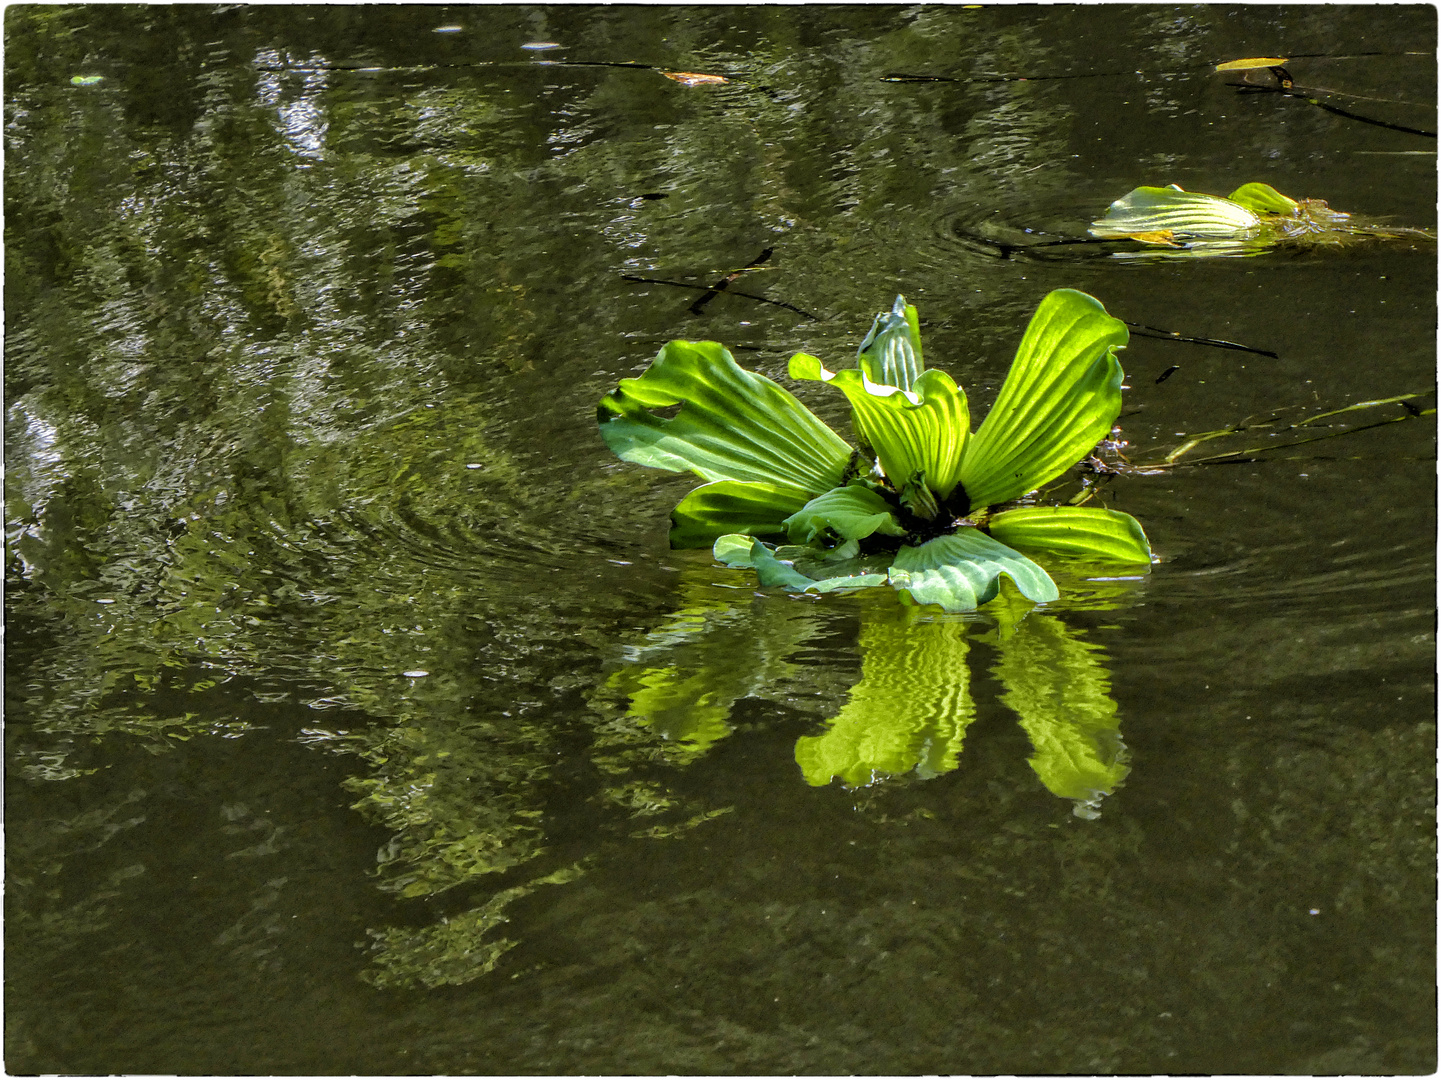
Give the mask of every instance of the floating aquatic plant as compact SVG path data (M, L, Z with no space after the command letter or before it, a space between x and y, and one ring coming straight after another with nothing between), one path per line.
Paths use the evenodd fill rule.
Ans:
M1024 552L1150 565L1150 546L1139 523L1127 514L1095 506L1008 506L1065 472L1107 436L1120 409L1122 372L1115 353L1128 342L1126 326L1085 293L1064 289L1045 296L1026 331L995 404L979 429L971 433L966 395L944 371L924 366L916 309L899 296L890 312L878 316L858 352L856 367L832 373L814 356L798 353L788 363L791 379L825 382L843 391L850 403L858 448L853 448L774 381L739 367L725 347L713 342L669 341L643 375L624 380L597 408L601 434L609 447L624 460L672 471L690 471L707 480L672 511L671 545L682 549L711 545L718 562L754 568L762 585L818 593L888 584L917 600L954 612L972 610L996 597L1003 574L1032 602L1053 601L1059 593L1048 573ZM669 418L654 412L680 405Z
M1279 244L1339 244L1364 239L1436 239L1426 230L1380 224L1331 209L1323 199L1292 199L1266 184L1254 182L1239 187L1226 198L1183 190L1180 186L1139 187L1112 203L1105 216L1091 224L1090 233L1100 239L1127 239L1198 255L1253 254Z

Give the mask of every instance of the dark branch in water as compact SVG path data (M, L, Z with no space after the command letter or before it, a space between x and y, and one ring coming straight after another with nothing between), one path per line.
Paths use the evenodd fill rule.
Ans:
M1434 139L1438 137L1437 133L1367 117L1298 93L1287 92L1287 96L1299 98L1328 112L1347 118L1388 129Z
M1388 129L1434 139L1438 137L1437 133L1370 117L1327 103L1312 95L1325 92L1336 93L1318 88L1298 87L1284 66L1273 66L1267 68L1278 84L1273 86L1256 85L1245 83L1230 83L1240 93L1274 93L1303 101L1330 113L1360 122Z
M1038 249L1065 247L1083 247L1106 246L1115 247L1126 242L1108 238L1077 237L1023 244L1014 243L988 238L972 232L964 232L958 229L954 233L959 239L995 249L995 257L1007 261L1016 253L1028 253ZM1046 255L1037 255L1036 258L1045 259Z
M1280 358L1276 352L1260 349L1221 339L1188 336L1172 331L1168 331L1142 324L1121 320L1129 327L1137 331L1139 336L1157 340L1164 340L1203 345L1218 348L1245 352L1275 358Z
M819 317L787 303L737 290L726 289L729 294L780 307L794 312L804 317L819 321ZM711 286L698 286L693 284L663 279L656 279L631 275L621 275L622 280L640 283L658 284L703 292L711 291Z
M757 268L767 262L773 254L773 248L766 248L750 263L740 270L732 272L714 284L690 306L689 310L694 315L702 314L704 307L719 293L726 290L747 271Z

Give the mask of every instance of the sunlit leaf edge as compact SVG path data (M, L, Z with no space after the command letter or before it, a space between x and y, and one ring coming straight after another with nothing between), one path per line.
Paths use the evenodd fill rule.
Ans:
M1149 542L1140 523L1129 514L1101 507L1034 506L1013 509L993 515L986 523L986 529L996 540L1018 549L1123 563L1151 565L1152 554Z
M1122 370L1114 352L1126 345L1129 335L1124 323L1108 314L1096 298L1075 290L1061 289L1047 294L1030 322L994 406L968 444L961 463L960 481L973 507L998 505L1043 485L1071 467L1107 435L1121 408Z

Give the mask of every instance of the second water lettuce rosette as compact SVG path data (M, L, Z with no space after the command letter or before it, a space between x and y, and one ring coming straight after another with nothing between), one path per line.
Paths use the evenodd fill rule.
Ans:
M1002 574L1037 603L1057 599L1056 584L1024 551L1150 565L1150 548L1140 524L1123 512L1088 506L1006 506L1061 475L1108 435L1121 406L1122 371L1114 353L1127 342L1127 329L1088 294L1063 288L1047 295L1030 322L995 404L973 434L965 394L943 370L925 368L915 309L899 297L892 311L878 316L852 368L831 372L816 357L798 353L788 364L791 379L823 382L843 391L851 407L857 445L854 449L773 380L740 368L726 349L715 342L671 341L642 376L624 380L597 408L601 434L609 447L625 460L673 471L689 470L709 482L688 494L672 513L672 547L712 546L719 562L754 568L762 585L803 592L826 592L888 584L920 602L955 612L972 610L996 597ZM652 411L676 406L680 411L668 417Z

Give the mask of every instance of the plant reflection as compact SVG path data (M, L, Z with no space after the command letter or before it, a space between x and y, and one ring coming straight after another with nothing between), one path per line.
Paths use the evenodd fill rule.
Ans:
M885 595L853 598L860 618L861 674L823 732L798 739L795 758L806 783L820 787L836 780L855 788L913 772L926 780L957 769L967 729L976 718L970 652L977 643L994 656L988 672L1003 688L1000 699L1014 712L1035 749L1028 762L1044 786L1058 797L1074 800L1077 816L1096 817L1101 799L1115 790L1129 770L1102 650L1056 616L1037 609L1008 586L976 616L950 616ZM681 761L700 755L729 733L732 706L744 696L795 699L775 684L804 678L805 660L797 653L823 629L815 605L766 597L747 604L711 580L726 571L697 567L688 570L681 592L682 606L640 644L626 648L622 666L607 681L607 690L624 696L625 719L671 743Z

